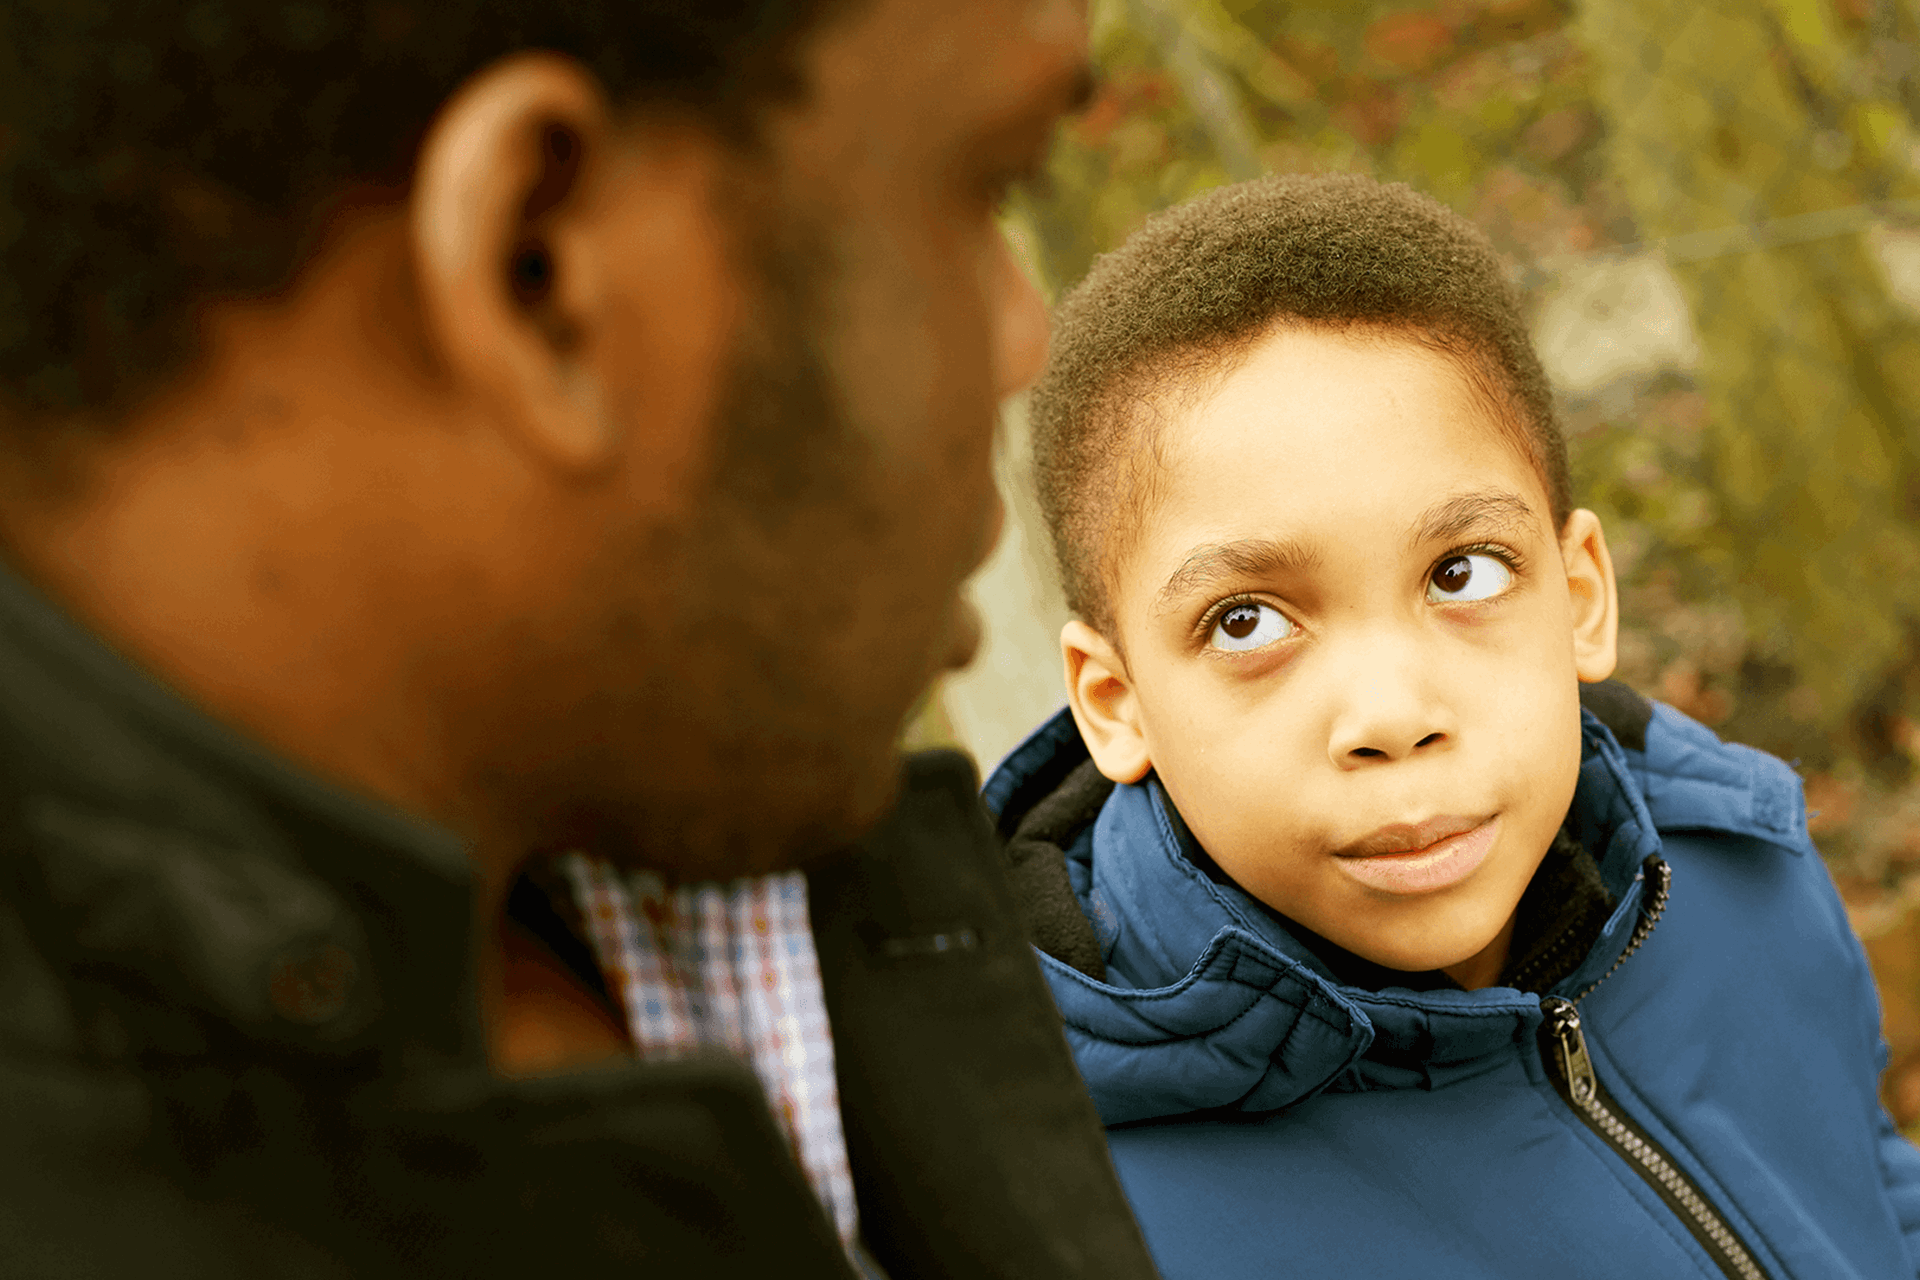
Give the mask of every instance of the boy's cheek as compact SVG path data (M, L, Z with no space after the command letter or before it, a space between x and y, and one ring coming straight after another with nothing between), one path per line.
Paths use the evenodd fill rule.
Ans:
M1511 871L1516 900L1565 819L1578 780L1581 754L1578 683L1570 671L1561 678L1518 682L1506 689L1476 733L1482 767L1498 777L1507 830L1502 837L1501 859Z
M1435 669L1447 673L1439 693L1451 703L1464 736L1490 735L1530 752L1562 744L1570 732L1577 752L1579 717L1579 682L1571 637L1562 625L1553 625L1552 610L1537 608L1530 612L1549 616L1524 618L1505 644L1462 653L1434 655Z

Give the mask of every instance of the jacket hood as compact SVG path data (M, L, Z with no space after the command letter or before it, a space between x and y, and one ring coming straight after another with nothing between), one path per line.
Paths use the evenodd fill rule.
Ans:
M1270 1112L1324 1091L1441 1087L1494 1067L1510 1045L1533 1042L1543 994L1576 995L1603 976L1626 944L1644 898L1643 862L1661 849L1660 831L1710 828L1764 839L1799 853L1804 814L1798 780L1779 760L1726 742L1674 710L1608 683L1583 690L1582 765L1566 832L1590 853L1613 905L1582 959L1545 991L1372 988L1343 983L1326 961L1251 896L1214 875L1155 778L1113 788L1097 806L1078 804L1090 820L1073 824L1073 777L1089 757L1066 711L1043 725L994 772L982 794L1007 839L1050 803L1066 810L1052 860L1015 856L1015 883L1032 898L1063 877L1093 933L1099 961L1048 940L1073 932L1041 911L1035 931L1042 963L1083 1075L1107 1124L1209 1111Z

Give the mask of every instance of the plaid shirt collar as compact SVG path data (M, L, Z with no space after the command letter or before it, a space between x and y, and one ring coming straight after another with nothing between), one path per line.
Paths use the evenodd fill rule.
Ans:
M576 852L559 863L575 897L597 959L622 1007L638 1057L660 1058L702 1047L722 1047L749 1060L803 1171L848 1249L855 1248L857 1213L838 1100L831 1032L809 918L806 878L798 872L669 888L651 871L626 871Z

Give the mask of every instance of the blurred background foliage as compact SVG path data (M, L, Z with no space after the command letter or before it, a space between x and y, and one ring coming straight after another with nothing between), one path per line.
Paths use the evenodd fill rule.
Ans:
M1920 663L1920 0L1126 0L1094 0L1098 97L1059 137L1045 183L1014 198L1006 229L1051 297L1156 210L1217 184L1272 171L1352 170L1413 184L1475 220L1491 236L1528 292L1537 342L1560 393L1579 499L1605 518L1623 588L1622 678L1738 739L1795 761L1807 778L1813 827L1880 971L1896 1058L1888 1097L1905 1125L1920 1116ZM991 636L979 668L950 684L917 722L921 738L956 737L987 765L1062 701L1053 638L1063 617L1024 472L1018 406L1010 412L1002 471L1012 516L1006 542L978 585Z

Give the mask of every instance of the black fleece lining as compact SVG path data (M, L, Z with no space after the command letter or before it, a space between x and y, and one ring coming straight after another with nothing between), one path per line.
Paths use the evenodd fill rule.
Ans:
M1582 706L1608 727L1623 748L1644 752L1646 748L1646 732L1652 717L1652 704L1644 697L1621 682L1610 680L1593 684L1582 684L1579 695Z
M1572 973L1587 956L1615 905L1592 855L1563 828L1557 835L1519 904L1508 960L1500 985L1543 994Z
M1099 981L1105 978L1104 958L1093 927L1075 898L1066 868L1065 849L1079 832L1094 822L1114 786L1089 759L1067 774L1060 784L1020 818L1006 848L1014 891L1031 942L1049 955Z

